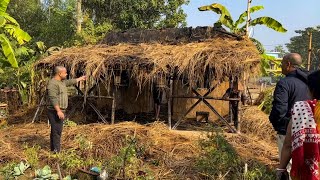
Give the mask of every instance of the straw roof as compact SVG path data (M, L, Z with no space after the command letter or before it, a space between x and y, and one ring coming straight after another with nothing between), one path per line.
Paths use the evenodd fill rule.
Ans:
M96 81L101 80L108 85L111 83L112 77L118 71L128 71L130 75L131 79L135 80L140 87L153 80L159 74L166 76L173 73L178 77L182 77L188 80L191 86L198 82L204 82L205 73L209 73L212 80L222 80L226 77L239 76L243 71L252 72L252 68L256 67L259 62L259 54L252 42L247 38L240 39L232 36L226 37L225 34L217 37L216 33L214 38L206 39L201 42L167 43L152 42L140 43L121 43L114 45L100 45L68 48L58 52L37 62L36 67L41 68L50 68L57 65L63 65L69 68L71 76L74 77L80 72L85 73L91 80Z

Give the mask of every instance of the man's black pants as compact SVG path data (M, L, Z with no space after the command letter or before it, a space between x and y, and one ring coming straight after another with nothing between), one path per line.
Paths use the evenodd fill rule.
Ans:
M60 120L57 114L56 110L52 110L48 109L48 116L51 127L50 140L50 147L51 151L58 152L60 152L61 142L61 136L63 128L63 120Z

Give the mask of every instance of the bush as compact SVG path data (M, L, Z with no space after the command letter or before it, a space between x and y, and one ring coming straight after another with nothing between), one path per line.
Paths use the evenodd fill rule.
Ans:
M267 114L271 114L270 113L272 109L273 96L274 88L272 88L265 90L263 93L263 100L261 104L259 105L259 109L260 109Z
M24 148L24 153L28 162L32 168L37 168L39 164L39 160L38 153L40 149L40 146L38 146L28 147L27 144Z
M268 168L264 165L254 160L250 161L248 164L248 170L245 174L245 163L237 153L235 149L228 142L224 137L224 136L217 131L209 132L206 138L200 141L200 145L202 153L198 158L196 162L196 168L199 173L206 179L232 179L255 180L261 180L259 179L270 180L275 179L275 173Z
M196 164L196 169L202 173L205 176L211 179L216 179L224 177L227 179L234 179L240 172L241 161L238 155L235 150L220 133L216 132L212 132L208 134L206 139L200 141L200 146L203 152L203 153L198 160Z

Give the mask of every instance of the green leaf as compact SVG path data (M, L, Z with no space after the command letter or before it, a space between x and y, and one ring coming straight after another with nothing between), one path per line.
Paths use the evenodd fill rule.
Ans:
M6 23L6 19L4 17L0 16L0 27L4 26Z
M21 56L25 56L29 55L29 49L26 47L21 47L17 49L16 48L15 53L17 57Z
M19 23L12 17L8 14L4 12L0 12L0 17L3 17L12 24L16 24L15 25L20 27Z
M21 174L19 167L14 167L13 174L15 176L20 176Z
M247 11L245 11L245 12L241 14L236 22L235 21L234 28L238 28L238 26L246 21L247 15ZM251 7L249 11L250 11L250 15L251 14L257 11L264 9L264 6L254 6L252 7Z
M21 28L15 25L6 25L5 28L7 32L17 40L20 45L24 44L24 43L29 41L31 40L31 36L26 32L21 29L19 29Z
M46 48L45 44L43 43L45 42L39 41L37 42L36 43L37 47L41 52L45 52Z
M260 53L261 54L265 54L265 49L261 42L254 38L250 38L250 39L254 44Z
M270 17L260 17L255 19L250 22L249 26L264 25L278 32L287 32L287 30L283 27L281 23L274 19ZM245 28L245 27L246 26L242 27Z
M1 0L0 3L0 12L6 12L8 5L10 1L11 0Z
M4 71L4 70L0 68L0 74L6 73Z
M16 68L18 67L18 63L15 56L14 51L11 45L9 40L4 34L0 34L0 41L2 49L3 52L8 62L10 63L12 67Z
M25 89L27 86L27 84L26 83L21 81L20 83L23 88Z
M232 17L230 13L225 6L222 5L217 3L215 3L210 5L199 7L198 10L201 11L209 11L209 10L221 15L219 19L220 22L227 27L231 29L233 28L233 22Z

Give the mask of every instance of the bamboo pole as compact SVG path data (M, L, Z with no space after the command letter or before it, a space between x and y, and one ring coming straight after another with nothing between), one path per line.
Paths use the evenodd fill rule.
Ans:
M112 97L113 96L112 101L112 105L111 120L111 124L114 124L115 118L115 110L116 102L115 104L116 96L116 89L115 86L112 93L113 93Z
M229 102L229 121L227 122L231 123L233 118L232 109L232 105L230 100ZM233 86L233 81L230 77L229 84L229 88L231 88L232 90Z
M242 111L241 105L241 101L239 101L237 107L237 113L236 111L237 115L237 121L236 119L237 123L235 125L237 132L239 135L241 132L241 112L242 114L241 109ZM239 97L241 97L241 91L239 94Z
M252 1L253 0L248 0L247 5L247 15L246 30L246 35L249 36L249 25L251 20L250 15L250 8Z
M81 29L82 15L81 4L82 6L82 0L77 0L77 4L76 19L76 23L77 23L76 27L77 27L76 31L78 34L81 33Z
M169 88L169 92L168 107L168 124L170 130L172 126L172 102L173 86L173 80L170 76Z
M307 67L308 71L310 71L311 62L311 58L312 46L312 32L310 32L312 31L308 32L309 37L309 41L308 56L308 61L307 64L308 62Z

